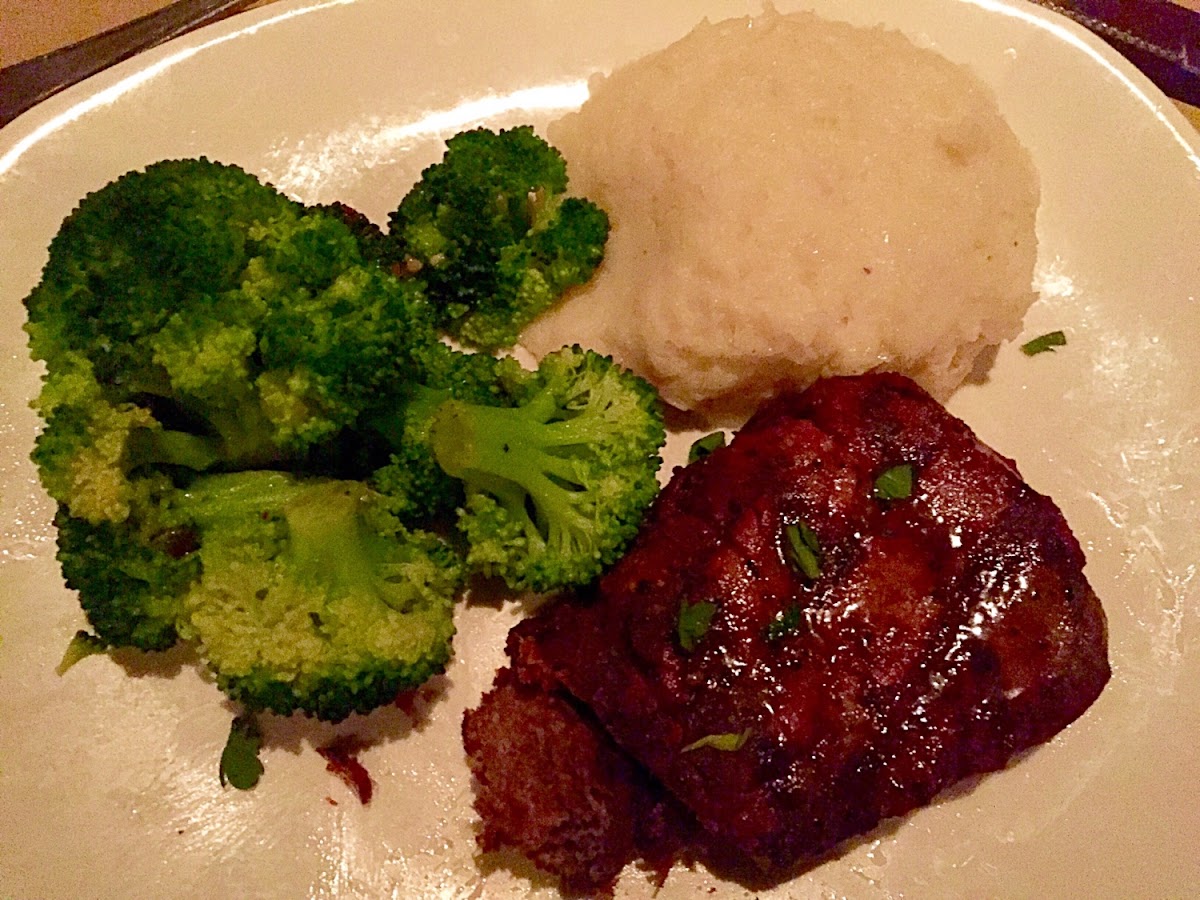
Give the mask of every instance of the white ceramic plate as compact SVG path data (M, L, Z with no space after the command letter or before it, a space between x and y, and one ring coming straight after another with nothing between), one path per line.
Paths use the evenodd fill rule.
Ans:
M250 794L219 788L215 769L231 717L219 694L182 655L154 663L90 658L60 679L52 670L83 617L56 572L48 503L27 460L37 422L26 406L39 378L23 347L21 299L36 282L50 236L79 197L127 170L164 157L206 154L253 169L308 201L342 199L381 220L450 133L477 122L542 124L582 100L586 75L663 45L699 21L758 10L753 0L559 3L547 0L429 4L405 0L276 4L145 54L45 103L0 133L0 519L0 898L157 897L502 897L554 891L534 873L474 858L470 784L457 735L461 713L491 681L515 607L465 606L455 664L421 718L390 710L340 726L373 739L362 759L378 785L372 804L362 807L315 754L334 730L285 720L269 726L265 779ZM843 855L778 888L778 896L1179 897L1200 890L1200 753L1200 588L1195 570L1200 559L1200 163L1196 135L1172 106L1122 60L1076 28L1015 0L908 0L904 3L819 0L801 5L864 24L883 21L975 68L997 90L1003 110L1033 155L1042 175L1040 300L1027 319L1028 336L1062 327L1070 346L1032 359L1005 347L987 385L962 389L950 406L1059 501L1089 554L1089 574L1108 611L1115 676L1085 718L1014 766L852 844ZM659 897L746 896L749 891L700 871L675 871ZM653 888L636 872L622 881L622 895L649 897Z

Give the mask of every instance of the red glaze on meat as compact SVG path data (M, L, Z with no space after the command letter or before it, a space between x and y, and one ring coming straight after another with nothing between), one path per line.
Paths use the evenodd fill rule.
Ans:
M1084 554L1054 503L1024 484L1014 464L980 443L970 430L909 380L892 374L824 380L803 393L780 398L762 409L727 447L679 471L657 501L633 550L604 578L594 596L556 604L546 614L518 625L512 645L538 660L539 682L585 706L608 735L696 817L708 843L732 848L769 866L787 866L825 853L847 838L931 801L937 793L965 777L1003 767L1014 754L1051 737L1088 709L1109 678L1104 613L1083 574ZM788 558L786 526L804 524L816 535L819 574L812 578ZM689 651L682 646L677 632L681 604L714 603L712 623ZM911 497L883 501L874 496L875 479L899 463L913 466L915 482ZM475 747L475 762L498 772L505 764L493 748ZM707 737L738 735L746 737L735 750L696 744ZM486 833L497 819L480 807ZM564 766L572 761L572 749L559 746Z

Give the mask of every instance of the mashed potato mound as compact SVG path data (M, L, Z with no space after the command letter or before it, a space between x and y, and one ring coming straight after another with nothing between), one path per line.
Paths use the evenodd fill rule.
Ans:
M680 41L591 83L591 96L582 108L553 124L547 134L569 162L572 190L602 204L614 222L605 261L591 284L530 327L522 341L536 356L575 341L612 355L656 384L671 405L707 413L744 414L784 386L804 386L820 376L886 369L906 373L943 400L969 375L980 353L1016 335L1031 301L1038 185L1030 157L1001 116L992 92L971 72L895 32L828 22L812 15L768 13L700 26Z

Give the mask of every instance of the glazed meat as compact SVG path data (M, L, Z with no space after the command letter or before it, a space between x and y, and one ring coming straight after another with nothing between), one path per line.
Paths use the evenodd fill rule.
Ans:
M478 838L482 850L517 849L542 868L557 875L569 892L592 894L609 889L628 861L641 858L664 875L671 862L698 838L698 829L681 805L655 785L645 771L623 752L587 711L557 685L538 657L537 646L515 631L508 642L513 665L502 670L480 706L464 718L464 746L476 777L475 807L485 825Z
M518 627L511 642L518 672L535 658L538 684L582 706L612 740L695 817L706 843L731 848L771 868L816 858L849 837L931 801L939 791L967 776L1002 768L1013 755L1054 735L1088 709L1109 678L1104 613L1083 572L1083 553L1055 504L1023 483L1015 465L991 450L912 382L898 375L870 375L821 381L805 392L776 399L758 413L727 447L677 472L656 503L633 550L604 578L593 595L564 601ZM477 773L507 765L495 748L476 744L472 757ZM485 833L504 816L481 808ZM564 766L574 756L562 746Z

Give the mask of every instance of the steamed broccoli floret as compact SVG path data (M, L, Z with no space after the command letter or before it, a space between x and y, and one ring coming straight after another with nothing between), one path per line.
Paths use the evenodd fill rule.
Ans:
M454 399L487 406L512 405L511 389L528 375L515 360L456 351L444 344L435 343L421 355L419 381L405 384L381 406L364 416L362 430L373 432L385 443L389 451L388 462L373 473L370 483L386 498L391 510L406 524L451 515L464 499L461 482L447 474L437 463L430 441L430 427L434 414L444 401Z
M417 685L443 669L451 653L454 602L463 582L462 554L431 532L406 528L389 511L385 499L361 482L319 478L303 479L279 472L254 470L197 477L188 488L167 488L161 496L136 504L124 522L92 524L61 509L58 516L59 558L68 587L75 589L96 636L108 646L164 651L182 638L195 641L223 691L249 709L268 709L285 715L298 710L333 721L389 703L401 689Z
M501 576L513 588L543 591L588 583L620 555L639 527L643 513L659 489L656 475L665 434L658 396L649 384L594 352L572 346L544 357L535 373L514 389L517 406L503 408L450 400L439 407L432 420L432 445L441 467L464 483L467 498L458 521L469 545L467 563L474 571Z
M198 159L162 162L124 176L84 199L55 236L41 281L26 300L31 354L47 363L48 375L38 404L53 428L54 414L76 419L71 428L108 432L109 472L136 469L137 454L151 451L149 461L199 469L268 466L301 459L307 451L352 423L384 383L408 376L412 350L435 340L430 309L418 284L399 280L362 258L358 242L344 222L324 212L311 212L239 168ZM94 465L73 460L60 443L41 457L53 481L63 471ZM91 412L98 399L126 416L126 423L99 422ZM142 446L122 461L117 432L135 437Z
M559 153L525 126L497 133L484 129L463 132L448 140L444 160L428 168L390 218L390 235L396 243L396 256L419 264L418 278L425 283L431 300L438 308L441 327L466 344L488 350L514 345L522 328L552 304L568 287L586 282L602 258L609 226L605 212L586 200L563 197L567 184L566 165Z
M71 516L96 524L124 522L134 505L149 502L150 496L170 486L170 479L156 466L183 466L198 470L208 469L221 459L211 438L165 428L147 408L131 402L111 403L101 385L95 380L90 361L76 352L57 357L35 405L47 423L35 442L32 458L38 467L44 488Z
M109 645L151 651L168 649L177 642L184 593L199 574L199 560L190 553L195 548L195 536L189 529L172 526L152 515L131 517L119 524L104 522L96 524L71 516L62 507L55 519L58 537L58 557L67 587L78 591L80 603L97 637Z
M299 711L332 721L377 707L443 669L450 655L454 602L469 571L501 575L514 587L544 590L588 582L622 550L653 495L663 428L654 390L600 356L574 348L550 356L531 374L511 359L460 352L439 341L444 330L486 348L513 342L520 327L567 287L587 278L600 258L608 226L602 211L562 196L567 181L561 158L527 129L462 134L396 213L391 237L344 207L304 207L240 169L200 159L162 162L124 176L82 200L54 238L42 279L26 300L31 352L48 370L35 405L45 422L33 455L46 490L58 502L59 560L101 646L161 650L191 640L226 694L250 710ZM410 278L394 276L396 240L402 248ZM462 536L446 539L457 509Z
M386 509L379 497L359 482L323 479L307 480L276 472L253 471L200 477L178 496L174 512L182 526L196 529L200 575L182 596L181 632L194 639L224 692L247 707L287 714L299 710L332 721L388 703L404 688L415 686L442 670L449 658L453 631L453 604L462 583L461 557L442 539L428 532L405 529Z

